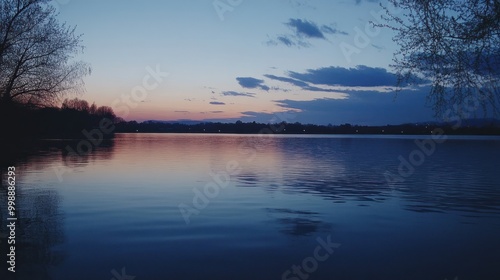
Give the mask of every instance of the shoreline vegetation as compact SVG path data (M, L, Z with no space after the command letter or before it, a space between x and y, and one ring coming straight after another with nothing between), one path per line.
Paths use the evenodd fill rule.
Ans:
M88 101L76 99L65 99L60 107L32 107L12 102L8 104L0 103L0 130L2 133L3 139L10 142L15 141L27 141L45 139L77 139L85 137L82 134L84 130L91 130L99 127L100 122L105 119L115 123L124 121L115 115L111 107L105 106L97 107L95 103L89 106ZM112 138L114 133L107 133L104 138Z
M61 150L64 158L73 155L85 156L95 149L112 147L115 133L163 133L208 134L245 134L308 135L430 135L435 134L460 135L500 136L500 120L494 119L474 119L458 120L448 123L416 123L396 125L374 126L367 126L346 124L334 125L319 125L281 122L276 124L238 121L231 123L186 121L182 122L146 121L140 123L135 121L126 121L116 116L112 109L106 106L98 107L94 104L89 106L87 101L76 99L66 99L60 107L52 107L36 108L14 103L8 104L0 104L0 125L1 137L4 144L0 146L0 151L3 156L0 160L0 166L7 166L26 158L40 150L47 151L54 149ZM58 140L55 144L52 140Z
M430 135L437 129L444 131L444 134L453 135L500 135L500 120L492 119L469 119L447 123L415 123L395 125L374 126L354 125L350 124L332 125L321 125L294 123L286 123L284 122L272 124L267 123L247 122L236 121L235 123L207 122L203 122L191 124L186 124L175 122L147 121L140 123L135 121L125 122L120 122L116 124L116 133L206 133L247 134L257 134L261 133L270 134L357 134L404 135Z
M265 123L236 121L232 123L213 122L179 121L145 121L140 123L135 121L126 121L116 116L111 107L103 106L89 105L87 101L76 98L63 100L61 107L54 107L36 108L14 103L10 104L0 104L0 127L4 141L19 144L45 139L60 139L67 140L84 139L89 132L99 129L104 119L111 129L102 134L104 139L112 139L115 133L193 133L258 134L262 133L269 134L360 134L391 135L431 135L436 129L449 135L500 135L500 119L472 119L456 120L452 122L440 122L414 123L395 125L372 126L351 124L327 125L303 124L298 122L292 123Z
M96 104L89 105L87 101L76 98L63 100L61 107L40 107L30 106L14 102L0 102L0 125L1 137L3 145L0 145L0 152L3 156L0 159L0 166L9 166L30 157L31 155L40 151L48 151L55 148L62 151L64 156L68 153L67 148L69 147L73 149L77 146L81 139L87 138L98 129L102 129L103 120L109 122L110 126L123 121L114 114L112 108L105 106L98 107ZM103 141L98 145L103 146L110 145L103 140L108 140L114 138L114 131L106 131L110 133L104 133L100 134ZM56 143L48 144L46 140L54 139L63 140ZM96 145L92 149L97 148Z

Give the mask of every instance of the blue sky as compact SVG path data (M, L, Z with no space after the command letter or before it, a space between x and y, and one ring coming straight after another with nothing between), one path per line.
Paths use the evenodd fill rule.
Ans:
M392 41L392 31L371 28L370 21L377 20L382 9L377 1L347 0L342 1L310 0L216 0L168 1L152 0L142 1L120 0L57 0L55 4L59 12L59 18L69 25L77 26L76 33L83 33L84 54L78 57L91 64L92 74L85 78L86 92L79 97L98 104L117 108L123 97L142 85L149 69L158 69L169 74L156 87L151 88L126 110L114 110L127 120L190 120L251 121L268 122L280 116L287 116L286 121L323 124L339 124L348 122L355 124L392 124L433 120L433 112L424 104L428 88L424 86L405 89L396 96L394 90L395 78L389 66L396 46Z

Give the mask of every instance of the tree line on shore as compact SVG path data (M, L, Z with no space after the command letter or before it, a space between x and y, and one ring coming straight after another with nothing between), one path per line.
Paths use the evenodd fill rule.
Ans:
M482 119L480 120L462 120L459 125L457 122L449 123L420 123L393 125L376 126L354 125L350 124L328 125L302 124L298 122L292 123L288 123L284 122L273 124L237 121L233 123L209 122L194 124L173 123L153 121L147 121L140 123L135 121L125 122L118 122L116 125L116 132L123 133L223 133L246 134L380 134L399 135L403 134L410 135L430 135L438 129L449 135L457 134L466 135L500 135L500 121L493 119Z
M268 123L248 122L237 121L229 123L215 122L204 122L187 124L178 122L146 121L142 122L132 121L126 121L116 115L110 106L98 106L94 103L90 104L85 100L74 98L64 100L60 106L54 107L33 108L22 104L11 103L7 106L0 102L0 129L6 139L16 140L25 139L80 139L84 138L83 130L99 129L100 123L105 120L113 124L114 128L112 133L104 135L105 138L113 138L115 133L222 133L245 134L348 134L429 135L437 129L442 129L446 134L477 135L500 135L500 121L495 119L467 119L451 123L418 123L394 125L372 126L351 124L347 123L338 125L323 125L281 122L272 124Z
M115 115L112 108L108 106L98 106L94 103L90 105L87 101L76 98L72 99L65 99L60 107L48 107L36 108L27 106L23 104L13 103L6 104L0 103L0 128L5 139L11 139L15 140L22 139L66 139L71 138L75 139L82 138L82 130L97 128L102 119L108 119L114 123L124 121Z

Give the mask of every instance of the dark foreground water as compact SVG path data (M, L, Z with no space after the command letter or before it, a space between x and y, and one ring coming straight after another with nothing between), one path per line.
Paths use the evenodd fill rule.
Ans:
M141 280L152 279L396 279L500 279L500 140L471 137L436 142L427 137L418 146L413 137L299 136L274 136L143 134L118 134L115 140L104 143L92 153L80 156L61 152L67 144L51 140L16 161L18 224L16 231L16 274L7 272L7 228L6 167L2 166L3 188L1 196L1 279Z

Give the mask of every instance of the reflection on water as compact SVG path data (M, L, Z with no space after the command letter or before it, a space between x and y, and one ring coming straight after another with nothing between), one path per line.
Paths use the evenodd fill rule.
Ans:
M66 167L71 168L75 168L79 167L84 166L90 163L94 163L97 161L106 161L111 159L113 155L114 144L114 140L108 140L102 141L99 146L93 146L93 151L88 151L83 149L79 149L79 143L78 139L73 141L64 141L59 145L64 145L64 148L61 149L62 161Z
M436 147L436 151L403 182L395 186L388 185L383 172L398 170L398 156L408 156L416 147L411 137L289 136L140 134L118 134L115 140L107 142L89 153L81 155L68 152L67 144L74 148L79 142L46 141L29 150L11 153L2 160L2 173L7 165L15 165L19 171L18 183L19 217L18 279L111 279L124 268L127 274L140 279L281 279L283 272L313 254L319 237L331 236L333 242L342 244L329 259L308 275L308 279L450 279L494 279L500 275L497 265L500 258L500 179L497 175L500 141L483 139L450 140ZM230 178L229 186L207 199L207 206L191 216L191 224L186 225L178 207L180 203L191 205L196 193L213 180L213 174L226 170L228 162L237 162L240 172ZM6 242L2 239L0 260L5 263ZM2 231L5 227L6 209L1 207ZM0 196L1 205L6 205L5 190Z
M1 270L2 279L54 279L50 276L49 268L58 266L64 263L68 252L59 246L65 242L65 235L63 227L64 216L60 209L61 197L54 183L49 181L43 181L47 176L40 176L52 168L62 163L67 172L71 172L77 167L94 163L98 160L109 160L112 155L113 141L105 141L93 151L69 154L67 150L74 150L80 140L56 140L54 141L44 141L11 147L3 150L2 157L0 161L1 177L0 186L2 190L0 197L0 223L2 230L0 248L2 253L0 259L3 264L7 262L7 256L2 252L8 252L11 245L15 245L16 251L16 271L15 276L5 269ZM16 228L15 244L9 243L9 233L4 230L8 224L7 197L7 169L10 165L16 167L16 197L15 204L17 221ZM58 173L54 171L48 173L51 178ZM26 180L32 182L29 184L18 183Z
M327 232L331 230L331 229L328 225L323 223L319 217L318 218L319 213L315 212L305 211L297 211L289 209L266 209L270 214L270 216L276 219L278 223L283 225L281 232L294 236L313 236L311 235L316 234L321 230Z
M16 265L16 278L3 278L13 275L8 275L7 268L2 269L2 279L52 279L49 275L48 271L49 267L58 265L62 263L66 256L66 252L57 249L57 246L63 243L65 238L63 228L63 216L59 209L60 203L60 197L56 190L44 189L40 189L18 188L16 198L16 215L17 219L16 226L15 244L8 243L8 231L2 237L0 246L2 254L0 258L3 264L7 262L6 255L11 245L15 245ZM7 228L7 199L6 194L7 186L2 186L2 193L0 196L0 204L3 208L0 214L2 231Z

